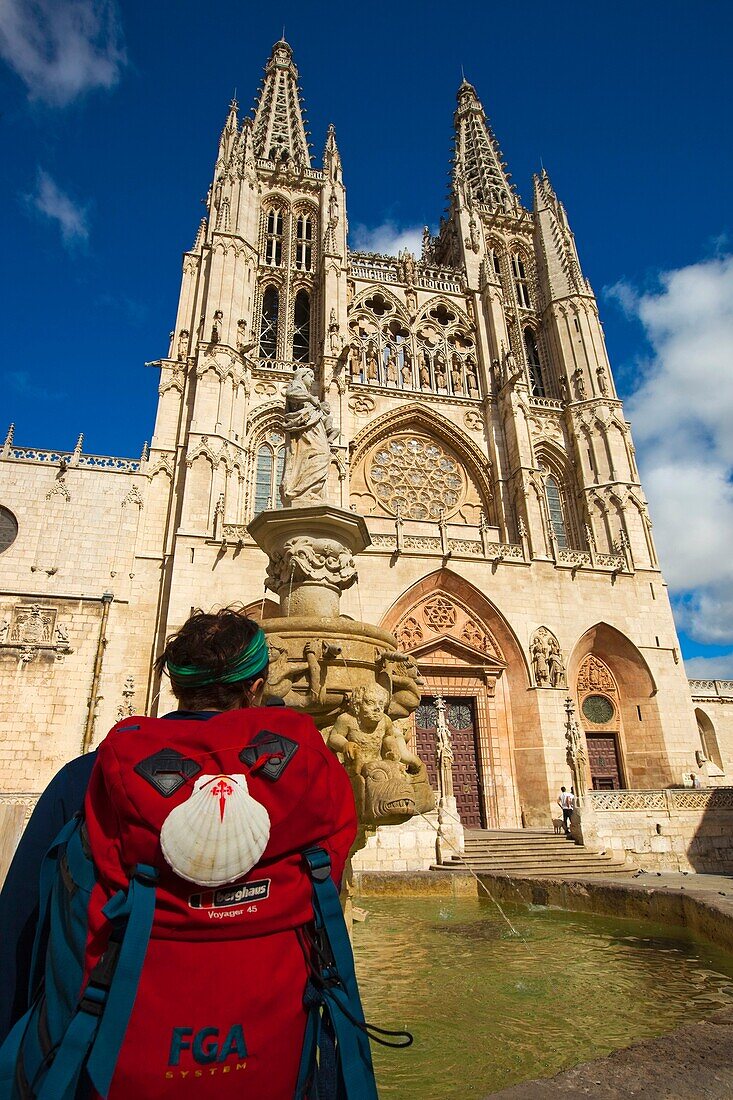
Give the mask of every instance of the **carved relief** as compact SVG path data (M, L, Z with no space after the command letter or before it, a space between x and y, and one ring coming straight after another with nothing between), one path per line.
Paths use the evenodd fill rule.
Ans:
M116 720L119 721L127 717L131 717L134 712L132 703L135 693L135 682L133 676L127 676L125 683L121 693L122 697L122 701L118 704L116 715Z
M42 607L37 604L29 606L22 606L14 608L11 619L8 635L8 644L53 645L56 620L58 612L57 608Z
M536 686L544 688L557 688L566 686L565 664L558 640L552 632L546 627L540 627L534 634L530 643L530 653Z
M259 395L266 396L274 396L277 392L277 388L273 383L260 381L254 385L254 392Z
M577 688L579 696L591 692L605 692L616 695L616 686L612 674L605 664L593 654L588 654L582 662L578 673Z
M484 425L481 417L477 412L470 410L464 415L464 422L467 428L473 431L480 431Z
M351 398L348 404L349 409L357 416L367 416L374 411L376 404L371 397L359 395Z
M268 566L266 586L276 592L293 582L312 580L326 582L340 591L350 586L356 580L357 572L352 554L337 542L327 539L314 539L308 536L298 536L286 542L282 551L273 555Z
M424 611L425 621L436 630L452 628L456 624L457 612L455 606L447 599L443 597L436 597L425 604Z
M395 632L395 636L400 646L409 649L414 647L423 639L424 635L422 628L418 620L413 616L408 616L400 625Z
M433 635L449 635L478 651L503 661L501 649L488 628L476 615L458 601L444 594L437 594L429 597L408 612L395 627L394 633L401 647L407 650L414 649Z

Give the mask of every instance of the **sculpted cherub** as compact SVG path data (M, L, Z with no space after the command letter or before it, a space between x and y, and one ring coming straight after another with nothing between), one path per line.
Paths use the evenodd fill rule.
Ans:
M360 772L365 764L380 758L401 762L410 774L417 775L423 767L422 760L409 750L401 732L385 712L389 699L389 693L377 683L357 688L354 693L350 710L339 715L329 735L328 744L332 750L343 754L346 762L352 765L356 772Z

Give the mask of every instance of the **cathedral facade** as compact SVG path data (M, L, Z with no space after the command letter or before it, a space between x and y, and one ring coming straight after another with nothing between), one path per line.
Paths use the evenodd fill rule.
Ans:
M697 768L701 740L627 422L615 389L594 293L584 277L568 219L545 171L535 177L532 209L522 206L474 87L464 80L457 93L450 205L435 237L425 230L421 255L385 256L348 250L347 195L335 131L329 127L320 168L311 164L292 49L282 40L273 47L253 116L241 121L234 101L221 134L205 216L183 261L181 292L170 346L159 362L159 407L150 448L135 460L90 455L24 448L9 431L0 459L0 748L5 799L31 800L64 761L94 746L118 718L137 712L164 713L171 700L152 668L166 638L196 608L241 602L258 618L278 613L264 587L266 560L246 528L259 511L277 507L284 457L283 392L296 367L310 363L333 424L329 498L365 517L372 543L358 559L359 580L342 601L342 612L390 630L422 671L424 695L408 733L435 778L436 696L443 696L452 743L454 791L463 825L494 828L549 824L560 784L569 785L565 737L568 697L586 738L588 785L600 790L670 787ZM723 782L732 763L721 750L710 782Z

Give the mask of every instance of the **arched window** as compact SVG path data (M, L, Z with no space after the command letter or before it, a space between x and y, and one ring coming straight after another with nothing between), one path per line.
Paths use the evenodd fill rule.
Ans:
M297 220L296 231L296 266L299 270L310 271L312 264L313 221L311 217L306 215L300 215Z
M285 456L285 441L282 431L274 429L267 434L258 447L257 452L255 476L254 516L267 508L282 508L279 489L282 478Z
M266 359L277 359L277 352L278 319L279 307L279 293L276 287L268 286L263 295L261 324L260 331L260 357Z
M279 209L273 208L268 211L267 215L265 249L265 263L271 266L280 266L282 262L283 220L283 212Z
M309 362L310 356L310 296L306 290L302 289L296 295L294 310L293 355L294 360L300 362Z
M563 507L563 502L558 482L552 474L548 474L545 479L545 490L550 522L558 547L566 550L569 546L566 520Z
M536 337L534 331L530 328L524 329L524 341L530 375L532 391L532 396L545 397L546 393L543 379Z
M531 304L527 280L526 270L524 261L520 255L516 253L512 255L512 268L514 279L517 301L520 307L526 308L530 308Z

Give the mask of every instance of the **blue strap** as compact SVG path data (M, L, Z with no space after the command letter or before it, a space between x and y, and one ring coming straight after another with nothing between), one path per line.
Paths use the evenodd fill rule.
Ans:
M346 1097L350 1100L378 1100L369 1042L365 1029L365 1021L357 984L352 950L338 892L330 874L330 858L324 849L311 849L303 853L312 877L314 914L317 929L326 932L335 965L320 976L327 982L321 990L322 1004L327 1007L336 1038L338 1062Z
M86 1011L77 1011L73 1018L35 1100L74 1100L81 1071L97 1027L98 1016Z
M39 912L36 935L34 941L29 978L28 1002L32 1004L41 975L38 969L42 964L39 956L41 944L44 938L52 890L57 877L59 849L66 845L80 823L79 817L72 817L61 829L45 854L41 867L39 889Z
M131 1015L148 946L155 910L157 870L151 866L139 864L135 867L127 892L120 891L112 897L102 911L111 922L126 921L126 927L106 1005L87 1065L87 1072L96 1091L105 1099L109 1090L117 1061Z

